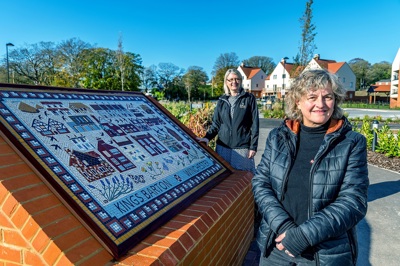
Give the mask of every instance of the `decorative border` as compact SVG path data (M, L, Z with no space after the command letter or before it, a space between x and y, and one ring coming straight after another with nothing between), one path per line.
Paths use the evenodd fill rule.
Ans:
M100 91L0 84L0 129L17 150L18 149L46 182L115 258L119 258L149 234L219 182L223 178L232 172L216 157L197 143L193 134L157 102L141 93L133 92Z

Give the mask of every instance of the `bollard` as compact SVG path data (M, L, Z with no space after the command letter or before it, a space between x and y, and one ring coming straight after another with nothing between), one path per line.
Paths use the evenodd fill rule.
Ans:
M377 130L379 126L379 122L377 120L373 120L372 124L373 136L372 147L372 151L375 151L377 143Z

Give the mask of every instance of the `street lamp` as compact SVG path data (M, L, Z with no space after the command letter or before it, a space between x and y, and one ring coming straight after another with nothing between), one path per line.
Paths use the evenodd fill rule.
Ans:
M13 46L15 45L11 43L7 43L6 46L6 59L7 75L7 81L9 84L9 63L8 52L8 48L9 46Z
M283 80L281 93L282 99L282 109L284 110L284 105L285 89L285 85L284 81L286 74L285 75L286 70L285 68L286 60L290 59L287 57L285 57L282 59L283 63L283 69L282 80Z

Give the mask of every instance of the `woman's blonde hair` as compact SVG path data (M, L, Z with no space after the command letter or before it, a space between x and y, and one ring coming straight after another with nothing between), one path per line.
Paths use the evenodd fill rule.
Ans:
M228 75L232 73L236 75L240 79L239 83L239 87L242 88L242 78L243 80L241 73L236 69L228 69L225 74L224 79L224 90L225 94L229 96L230 95L230 91L226 84Z
M346 91L336 75L332 74L325 70L321 69L315 69L311 70L306 70L296 78L294 80L291 84L290 88L285 99L285 112L288 118L290 119L302 121L303 117L300 109L297 108L297 104L301 99L305 95L311 91L315 91L321 89L323 89L330 85L334 94L335 102L334 106L334 110L332 116L333 119L341 119L343 115L343 110L338 106L345 100Z

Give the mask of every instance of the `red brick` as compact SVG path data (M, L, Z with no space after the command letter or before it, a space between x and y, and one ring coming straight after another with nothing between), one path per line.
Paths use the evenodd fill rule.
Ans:
M167 266L171 266L176 265L180 262L179 261L171 251L172 250L166 250L166 251L159 255L158 257L162 264Z
M76 264L80 264L80 260L85 260L86 257L90 256L94 253L100 252L100 251L104 249L97 240L96 240L92 238L89 238L82 242L76 242L72 245L67 248L63 249L63 250L65 254L72 263Z
M87 239L92 237L90 233L83 227L81 227L74 230L72 230L67 233L64 234L57 237L53 238L53 240L58 247L63 251L68 249L74 246L78 243L84 241L88 240Z
M42 183L40 183L40 184L27 187L25 187L13 193L13 195L21 204L25 204L27 202L32 202L36 200L40 200L40 198L43 198L51 194L50 191L47 186Z
M50 265L54 265L56 261L60 255L64 256L63 252L52 242L49 243L49 244L43 252L42 256L46 263Z
M39 253L30 251L29 250L25 250L24 253L24 261L25 265L35 265L39 266L44 265L42 266L48 265L48 264L44 262Z
M22 160L20 156L14 153L9 154L5 153L6 154L2 154L1 155L2 151L0 151L0 161L2 162L2 166L13 165L13 164L17 164L22 162Z
M39 177L35 174L31 173L27 173L27 174L16 177L9 178L4 180L2 183L10 192L12 192L18 189L21 189L21 186L26 187L34 186L35 185L42 184L42 182Z
M26 164L23 162L21 162L14 165L0 168L0 176L5 179L9 177L13 177L27 174L28 173L32 173L32 171L30 167Z
M197 218L197 217L188 216L179 214L177 215L173 218L171 219L174 221L180 222L188 224L192 224L196 222Z
M165 227L174 229L179 230L184 230L186 231L189 226L190 228L190 224L189 224L182 222L174 220L170 220L166 225L165 223ZM196 223L198 221L197 219Z
M22 263L22 260L21 251L5 246L1 246L0 253L0 261L7 261L17 263Z
M2 180L0 175L0 207L1 207L6 198L10 194L7 188L5 186L4 188L3 181L4 183L3 178Z
M186 232L188 236L190 236L192 240L196 242L202 237L202 233L198 230L196 226L190 226L192 227L188 228L187 232Z
M185 232L183 231L175 230L171 228L167 228L163 226L155 230L152 234L155 235L162 237L168 237L173 239L177 239Z
M66 232L80 228L83 225L74 217L72 216L68 216L63 219L59 220L53 220L53 223L46 225L48 226L42 227L44 232L51 238L55 238L55 237L63 234Z
M3 214L1 210L0 212L0 228L14 228L14 225L10 222L9 217L7 217L4 213Z
M202 234L206 233L208 229L208 227L204 222L203 220L199 219L199 221L198 219L194 225L201 233Z
M37 223L30 217L29 217L21 230L24 237L29 241L34 237L39 230L41 230Z
M7 198L5 198L5 199L2 206L2 210L6 216L10 217L14 214L16 210L20 205L18 201L11 195L9 194Z
M45 209L47 209L59 204L60 204L60 202L58 198L52 194L43 194L43 196L36 198L34 198L30 201L23 204L24 208L32 215L34 215L41 212ZM45 192L50 190L45 189L41 191Z
M54 264L53 266L73 266L74 264L70 262L70 260L64 255L62 255ZM99 265L104 265L106 264L94 263L91 262L91 264L85 264L88 265L92 266ZM83 265L82 263L81 265Z
M45 209L44 208L42 212L37 212L32 216L35 221L43 227L58 220L71 216L70 212L65 206L60 203L60 204L55 205L48 207L50 208Z
M25 223L26 223L30 216L30 215L22 206L18 206L18 207L11 217L11 220L16 227L16 228L21 229Z
M211 228L209 227L213 226L213 221L209 215L208 216L208 212L207 214L201 216L201 220L207 225L207 227Z
M168 249L164 247L150 246L148 246L138 251L137 253L144 256L154 257L158 257Z
M36 234L32 240L32 244L35 249L36 250L41 253L49 244L50 243L50 239L48 235L42 230L38 230L37 234Z
M90 266L105 265L110 265L108 266L115 265L115 264L112 257L107 251L103 250L101 250L92 256L85 258L85 260L78 265L83 266ZM61 266L68 265L70 264L63 264L61 260L60 259L60 263L55 264ZM136 264L125 264L128 265L140 265L135 263Z
M0 157L4 155L7 155L15 153L15 152L8 143L6 143L4 139L0 137Z
M146 237L142 242L150 246L152 245L164 247L168 248L169 247L175 243L176 243L176 239L169 238L165 237L161 237L156 235L151 235L147 237Z
M23 236L21 235L19 231L13 230L3 230L3 241L9 245L12 245L17 247L26 248L30 247L30 246Z
M150 266L148 265L157 266L162 266L164 265L160 262L159 262L157 258L153 257L149 257L136 254L132 255L130 255L118 261L121 263L117 265L125 265L144 266ZM92 264L93 265L86 264L84 265L91 266L95 266Z

